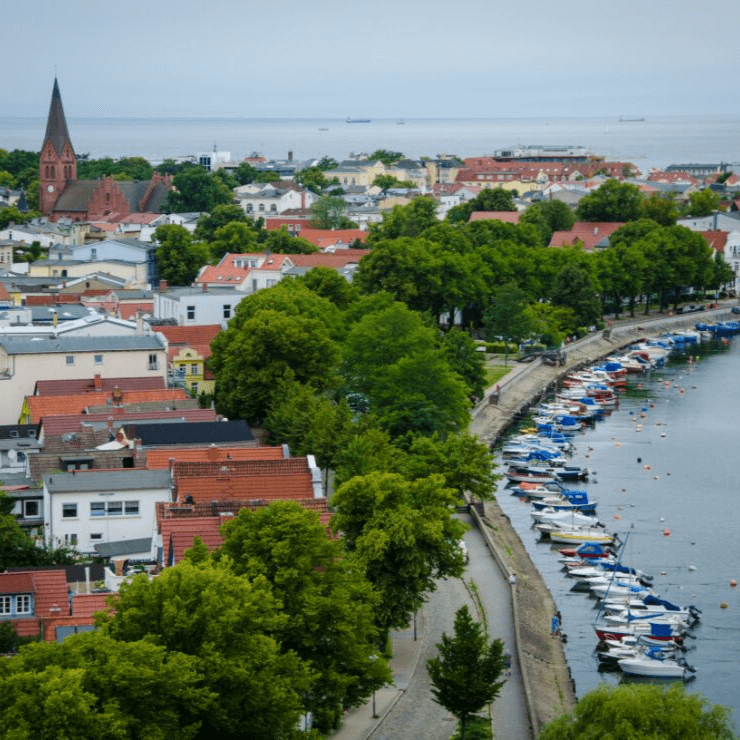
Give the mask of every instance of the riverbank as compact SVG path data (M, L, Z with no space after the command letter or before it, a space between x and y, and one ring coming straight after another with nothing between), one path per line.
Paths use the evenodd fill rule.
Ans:
M556 610L554 600L544 580L529 556L515 529L497 502L485 503L483 510L482 527L499 566L505 574L516 574L517 584L512 590L513 605L517 639L517 649L533 731L536 737L547 722L565 712L571 712L576 702L575 688L571 679L562 643L550 636L550 621ZM693 317L661 315L630 321L613 322L608 331L593 334L565 348L565 365L561 367L543 365L540 360L530 364L517 364L499 383L499 391L494 387L487 389L484 399L474 408L470 431L490 445L494 445L513 423L524 416L532 404L552 390L564 375L583 365L591 363L645 336L682 328L693 327L698 319L695 313ZM732 315L729 308L736 303L728 302L717 309L703 313L700 320L710 322L728 320Z

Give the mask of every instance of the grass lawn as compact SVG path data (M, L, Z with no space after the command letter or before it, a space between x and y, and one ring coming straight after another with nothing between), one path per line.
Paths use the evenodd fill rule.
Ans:
M503 377L511 371L513 366L511 364L507 366L499 365L486 366L486 387L492 386L499 382Z

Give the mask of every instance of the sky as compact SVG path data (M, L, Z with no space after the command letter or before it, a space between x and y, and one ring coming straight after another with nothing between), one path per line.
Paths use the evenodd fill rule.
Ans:
M67 117L169 117L173 116L299 118L368 117L372 118L713 115L740 115L740 57L737 53L740 4L721 0L477 0L131 0L118 4L105 0L0 0L5 70L0 91L0 116L46 116L53 80L57 74Z

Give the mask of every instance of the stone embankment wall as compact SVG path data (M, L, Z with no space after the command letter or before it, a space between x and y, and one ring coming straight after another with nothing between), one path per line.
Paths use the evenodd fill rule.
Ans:
M485 504L483 517L472 512L500 568L507 577L515 573L516 584L512 585L512 598L517 644L517 655L520 665L531 724L536 737L547 722L566 712L571 712L576 703L575 688L571 679L561 641L550 635L551 619L556 610L555 602L542 577L534 565L514 528L494 500ZM592 363L646 336L655 336L667 331L691 328L699 321L709 323L739 318L730 313L730 303L717 309L687 316L661 315L657 317L615 322L608 331L595 333L564 348L567 360L564 366L548 366L537 360L530 364L519 364L500 381L498 395L494 386L486 390L485 398L474 408L470 431L490 445L496 444L511 424L525 416L531 406L553 390L566 374L584 365Z

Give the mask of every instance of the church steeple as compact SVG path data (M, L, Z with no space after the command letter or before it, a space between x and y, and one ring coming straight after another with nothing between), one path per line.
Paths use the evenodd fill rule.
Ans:
M69 135L57 79L55 78L44 141L42 147L39 165L40 197L40 207L43 215L50 215L61 193L68 181L77 179L76 158Z
M44 145L48 140L52 144L58 156L61 157L64 150L65 144L69 143L70 147L72 146L68 131L61 98L57 79L55 78L47 124Z

